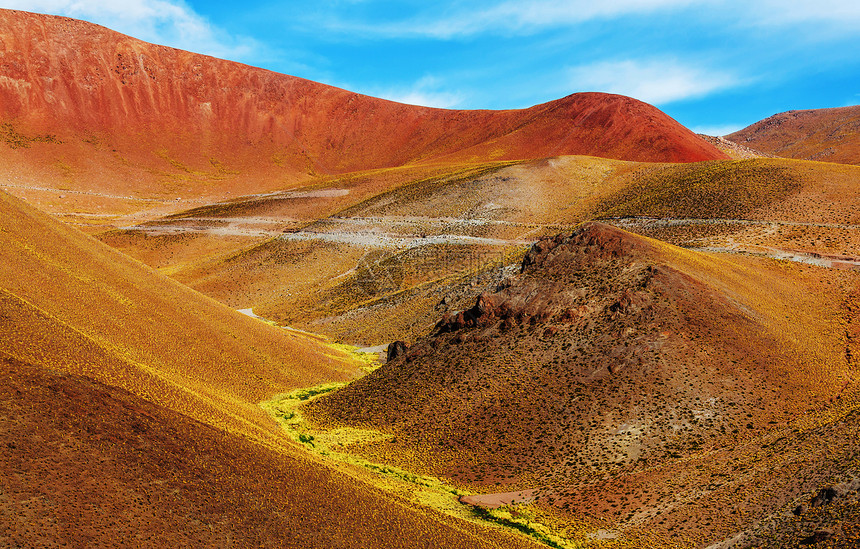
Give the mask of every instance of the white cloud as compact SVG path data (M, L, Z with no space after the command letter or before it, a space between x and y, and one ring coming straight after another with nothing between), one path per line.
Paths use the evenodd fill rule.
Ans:
M440 80L432 76L425 76L411 85L384 89L369 90L368 94L380 98L407 104L440 108L454 108L461 104L464 98L461 94L444 90Z
M717 91L733 87L742 83L735 77L725 73L708 71L700 68L685 66L673 60L651 60L604 61L570 68L569 73L571 89L578 91L598 91L629 96L658 106L680 100L702 97Z
M794 0L787 2L783 0L758 0L747 3L738 2L739 6L756 15L759 22L767 24L784 24L828 22L841 26L854 25L854 32L857 32L856 24L860 24L860 3L855 0Z
M0 7L69 17L93 22L130 36L155 43L234 60L245 59L259 47L255 40L243 37L233 37L213 25L181 0L0 0Z
M490 25L497 25L517 29L574 24L598 18L607 18L652 12L672 8L685 7L694 3L694 0L620 0L597 2L590 0L577 0L564 2L540 0L505 2L482 12L478 15Z
M721 24L744 27L793 27L803 35L838 31L860 34L860 3L856 0L712 0L520 0L457 2L444 0L431 5L432 9L423 10L396 21L358 21L352 18L330 13L314 23L331 31L346 34L391 38L395 37L448 39L486 34L532 34L549 28L572 27L592 20L614 20L622 17L656 15L672 18L683 28L686 19L705 21L719 20Z
M433 17L428 13L422 13L410 19L392 23L365 24L332 19L326 25L331 30L391 37L410 37L421 36L444 39L460 36L470 36L487 32L502 33L529 33L548 27L572 25L599 18L609 18L647 13L674 8L680 8L693 5L702 0L618 0L599 2L591 0L570 0L562 2L555 0L513 0L486 6L444 10L434 6L434 12L446 12L442 17Z
M457 107L462 102L462 98L458 94L442 92L424 92L420 91L408 91L405 93L392 92L394 93L383 93L378 97L405 104L448 109Z

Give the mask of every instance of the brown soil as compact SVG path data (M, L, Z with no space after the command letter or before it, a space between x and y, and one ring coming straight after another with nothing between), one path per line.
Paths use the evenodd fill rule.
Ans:
M442 318L433 334L416 342L404 355L364 378L307 406L307 412L322 425L370 426L396 435L394 440L354 446L353 450L378 460L446 476L490 494L534 487L539 502L571 517L588 517L623 528L628 533L690 534L701 541L719 539L763 517L826 478L827 469L808 468L809 482L793 484L780 475L780 490L768 493L769 472L727 486L717 495L709 495L710 473L722 475L730 459L747 464L751 452L763 451L773 460L779 454L765 448L811 410L819 410L857 386L843 327L846 315L843 288L856 282L850 273L778 264L765 259L718 257L683 250L599 224L588 224L572 235L539 241L524 259L521 273L498 292L482 294L472 308ZM712 507L738 495L746 481L758 503L745 505L745 520L703 519ZM847 436L836 435L849 454L857 449ZM673 487L691 499L673 503ZM790 436L780 448L792 445Z
M227 433L151 403L121 389L78 376L56 372L2 356L0 360L0 446L0 545L7 547L281 547L285 548L446 547L536 547L525 540L420 510L415 510L349 477L302 458L300 450L273 449Z
M772 158L776 155L761 152L739 144L729 140L721 136L711 136L703 134L696 134L700 137L713 145L731 158L736 160L740 159L763 158Z
M776 114L725 137L739 144L782 157L851 164L860 164L860 105L838 108L807 110L797 110Z

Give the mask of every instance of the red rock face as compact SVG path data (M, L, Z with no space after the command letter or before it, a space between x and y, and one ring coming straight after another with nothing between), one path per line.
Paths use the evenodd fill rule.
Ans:
M430 161L466 161L474 159L515 159L572 154L582 154L631 160L684 162L723 158L723 154L654 107L627 97L594 93L577 94L523 110L491 111L446 110L405 105L365 96L291 76L139 41L93 24L65 18L0 9L0 122L12 121L19 129L67 136L108 135L113 144L156 150L166 147L176 159L203 151L215 157L237 159L245 166L272 162L271 155L277 153L277 166L299 173L336 173Z

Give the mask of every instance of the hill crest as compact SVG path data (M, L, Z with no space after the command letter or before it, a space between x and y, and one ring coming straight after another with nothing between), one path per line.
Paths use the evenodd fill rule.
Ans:
M843 107L805 110L791 110L768 117L726 137L730 140L764 152L790 158L853 164L860 164L860 105Z
M365 96L296 77L148 43L82 21L0 9L0 35L5 47L0 54L0 119L26 140L53 133L58 140L102 143L131 160L159 155L171 165L183 164L189 172L225 167L224 178L230 179L230 172L291 179L416 163L529 158L573 154L582 154L631 160L684 162L723 158L723 154L653 106L622 96L592 93L576 94L551 102L520 110L448 110L407 105Z

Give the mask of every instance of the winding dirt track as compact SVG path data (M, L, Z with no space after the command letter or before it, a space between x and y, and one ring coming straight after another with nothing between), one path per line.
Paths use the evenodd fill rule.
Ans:
M860 270L860 257L812 252L771 246L743 244L729 238L725 246L712 245L688 248L696 251L752 255L790 261L828 268ZM768 233L774 233L781 227L803 227L852 230L860 230L860 225L848 224L736 219L654 218L631 217L608 219L602 221L627 230L641 228L679 227L690 225L737 225L765 227Z
M664 218L627 217L623 218L607 218L600 221L622 228L682 226L687 225L710 225L731 224L765 226L794 226L830 228L860 230L860 225L787 221L735 219L710 219L688 218Z
M537 229L572 230L575 226L545 225L473 218L399 216L381 217L335 217L319 220L319 224L352 229L348 230L290 230L301 225L300 220L289 218L240 217L191 217L180 220L191 224L130 225L122 230L143 232L152 235L195 233L224 236L272 237L290 241L324 241L372 248L399 249L442 244L458 245L523 246L532 244L536 239L521 238L511 239L474 236L461 234L463 230L471 227L504 226L527 229L523 236ZM695 225L734 225L763 227L771 233L782 227L803 227L854 230L860 230L860 225L849 224L739 219L657 218L629 217L603 219L606 223L628 230ZM819 253L771 246L742 244L730 239L723 245L709 245L689 248L696 251L754 255L830 268L860 269L860 257ZM420 234L427 228L438 234Z
M211 234L217 236L259 236L276 237L284 240L303 241L316 240L380 248L406 248L438 244L508 246L530 245L534 239L509 239L475 236L460 234L465 228L488 225L520 226L531 229L541 226L501 221L476 219L400 217L350 218L328 218L317 222L321 224L348 227L353 230L300 230L293 232L289 230L301 225L300 221L292 218L226 217L190 217L179 220L184 224L159 224L127 226L121 230L137 231L152 235L191 233ZM441 234L427 234L423 232L428 229ZM415 229L404 232L403 227ZM389 232L399 228L400 232Z

